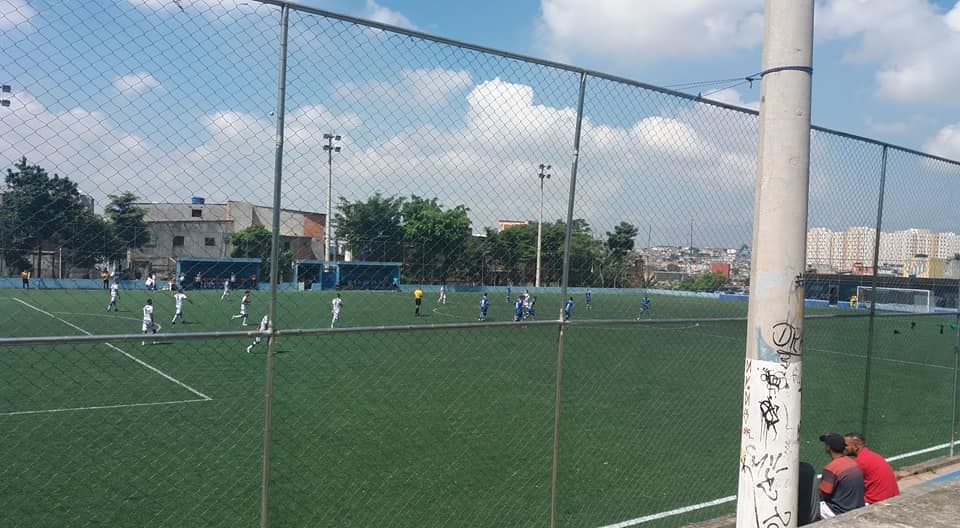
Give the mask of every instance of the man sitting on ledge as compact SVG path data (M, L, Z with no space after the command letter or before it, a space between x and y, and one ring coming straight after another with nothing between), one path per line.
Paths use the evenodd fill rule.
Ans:
M820 517L826 519L864 506L864 476L856 462L845 454L846 445L843 437L836 433L829 433L818 437L826 445L826 453L832 458L822 472L819 490L821 498L820 507Z
M899 495L900 493L896 477L890 465L884 457L868 449L863 434L851 432L845 435L846 454L853 456L856 463L860 468L863 474L865 488L864 499L866 504L873 504Z

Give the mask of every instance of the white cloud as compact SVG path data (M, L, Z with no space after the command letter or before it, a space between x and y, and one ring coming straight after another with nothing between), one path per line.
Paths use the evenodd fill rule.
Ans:
M424 105L434 105L446 103L454 96L463 93L473 85L470 74L462 70L449 70L439 67L431 69L402 70L400 78L394 81L376 80L364 82L341 82L334 89L334 96L341 99L383 104L408 104L412 102Z
M378 4L373 0L366 0L365 7L363 13L363 17L371 20L385 24L414 30L419 29L407 17L400 13Z
M867 127L874 133L883 136L894 136L905 135L923 127L928 127L934 124L935 120L927 116L918 114L914 114L902 120L896 121L878 121L868 117L866 120Z
M153 88L159 88L161 83L150 74L145 72L141 72L118 77L113 80L113 86L121 95L128 96L137 94Z
M755 110L759 110L759 101L753 101L747 102L743 100L740 94L736 89L728 88L703 95L704 98L731 105L740 107L749 108Z
M817 6L816 30L818 37L829 39L858 39L856 47L847 54L848 60L877 63L879 68L875 76L877 95L883 98L904 103L956 103L956 93L960 86L960 69L952 67L960 53L960 3L947 13L926 0L828 0Z
M755 46L762 40L762 0L729 0L722 2L711 0L680 0L669 2L641 2L634 0L541 0L540 24L545 38L545 51L564 60L581 56L606 59L616 62L635 62L659 60L674 57L702 57L720 55L736 49Z
M38 13L24 0L0 0L0 31L4 31L11 30L23 24L27 24Z
M377 118L362 118L364 102L355 103L358 112L335 112L321 105L305 105L288 109L284 161L283 206L323 212L326 200L327 153L322 149L322 133L334 130L343 135L342 152L334 155L334 195L354 200L366 199L373 193L436 196L446 205L466 204L476 229L494 225L499 217L536 218L537 163L550 163L555 167L545 195L545 219L559 219L565 214L576 111L571 107L539 104L533 87L496 78L477 84L461 97L467 107L459 112L451 109L432 115L439 124L419 124L401 128ZM197 194L212 202L230 199L269 204L271 200L275 139L273 118L226 110L199 116L200 136L182 127L181 138L121 130L104 114L77 108L62 112L52 111L27 95L13 105L15 119L4 120L0 136L0 152L8 163L23 155L51 170L72 178L102 203L104 195L130 190L149 200L180 201ZM724 224L702 228L730 233L725 240L748 240L754 172L755 126L749 116L703 104L690 103L667 114L652 107L625 124L598 124L600 109L585 116L576 215L588 219L600 233L622 219L664 230L671 226L686 226L695 211L731 209ZM394 107L393 112L408 112L410 107Z
M939 130L935 136L925 144L924 150L932 154L955 160L960 160L960 123L956 123L951 125L946 126Z

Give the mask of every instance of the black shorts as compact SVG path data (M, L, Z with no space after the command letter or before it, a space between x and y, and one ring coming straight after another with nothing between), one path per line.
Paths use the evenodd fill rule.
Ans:
M420 298L416 298L415 301L415 305L420 306L421 304L422 299Z

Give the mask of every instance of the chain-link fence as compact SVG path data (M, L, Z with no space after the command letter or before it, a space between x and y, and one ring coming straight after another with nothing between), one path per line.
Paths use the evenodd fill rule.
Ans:
M757 133L755 112L609 76L279 2L219 0L61 3L19 0L0 4L7 106L0 107L0 149L7 170L0 201L0 451L0 518L5 526L280 526L675 526L731 511L737 471ZM957 211L960 163L816 127L812 132L806 295L803 459L822 466L818 435L829 430L865 432L871 445L899 466L946 454L954 440L960 251Z

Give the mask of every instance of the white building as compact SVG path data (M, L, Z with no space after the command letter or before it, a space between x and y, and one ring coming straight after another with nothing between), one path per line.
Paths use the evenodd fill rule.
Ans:
M874 258L874 251L876 232L875 228L861 227L852 227L847 230L844 235L843 264L840 270L847 271L853 269L854 265L858 263L867 266L872 266Z
M253 225L265 226L270 231L272 224L273 208L242 202L229 201L225 203L140 203L135 205L146 210L145 220L150 239L143 247L130 252L130 263L135 267L163 274L174 270L177 257L230 257L231 248L229 242L231 235ZM325 215L320 213L282 209L280 221L281 249L291 250L296 260L313 259L322 259Z
M817 227L807 230L807 242L806 264L808 268L827 271L832 267L831 257L832 237L833 233L830 229Z
M941 232L936 235L937 244L936 245L936 250L931 256L947 260L953 259L956 254L960 253L960 236L952 232Z

